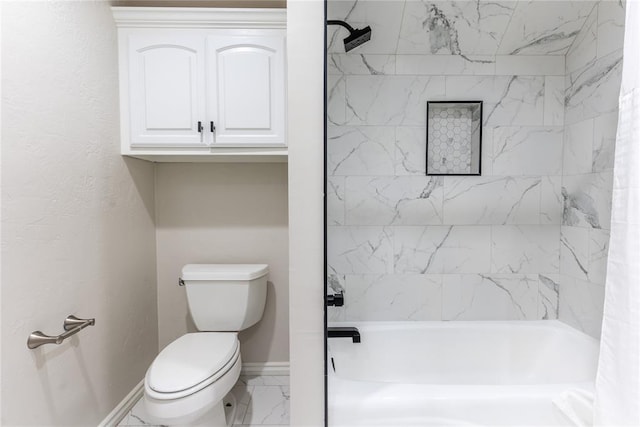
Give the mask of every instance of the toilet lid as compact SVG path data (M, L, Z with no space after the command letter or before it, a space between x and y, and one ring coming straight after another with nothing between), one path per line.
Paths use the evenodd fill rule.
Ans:
M162 393L174 393L191 388L215 375L232 359L237 350L239 345L236 333L211 332L213 333L200 332L202 333L190 333L182 336L167 346L156 358L149 369L146 378L148 386L155 391Z

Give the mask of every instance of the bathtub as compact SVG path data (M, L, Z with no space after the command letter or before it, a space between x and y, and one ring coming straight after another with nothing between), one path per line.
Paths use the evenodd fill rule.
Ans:
M508 426L539 426L572 425L552 402L568 390L576 389L593 392L599 347L597 340L555 320L550 321L398 322L333 323L329 326L356 326L360 331L362 343L354 343L348 338L330 338L328 344L327 366L328 376L328 419L330 427L364 426L438 426L461 425Z

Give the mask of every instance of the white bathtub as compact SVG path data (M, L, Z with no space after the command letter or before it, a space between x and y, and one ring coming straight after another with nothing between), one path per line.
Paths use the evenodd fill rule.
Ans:
M360 331L362 342L354 345L349 338L330 338L328 346L328 416L330 427L365 426L432 426L441 425L532 426L571 425L552 403L564 391L578 388L592 393L598 357L598 341L558 321L485 321L481 322L388 322L334 323L329 326L356 326Z

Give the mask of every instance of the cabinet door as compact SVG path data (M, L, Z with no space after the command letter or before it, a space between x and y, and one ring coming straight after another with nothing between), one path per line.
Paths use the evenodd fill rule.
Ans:
M203 130L199 128L198 123L205 124L205 81L204 76L205 58L205 37L198 34L189 35L164 32L157 34L130 34L129 41L130 138L132 146L190 147L206 145Z
M208 95L207 104L209 121L214 121L216 129L213 135L213 146L229 145L280 146L285 145L285 59L284 55L285 39L283 32L275 31L271 33L252 36L245 35L227 36L210 35L207 39L207 57L208 61L207 76Z

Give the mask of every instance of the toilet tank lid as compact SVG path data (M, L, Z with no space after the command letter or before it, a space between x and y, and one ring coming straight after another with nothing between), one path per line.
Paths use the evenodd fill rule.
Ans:
M268 274L269 270L268 265L264 264L188 264L183 267L181 276L182 280L187 281L223 280L234 281L241 281L257 279Z

